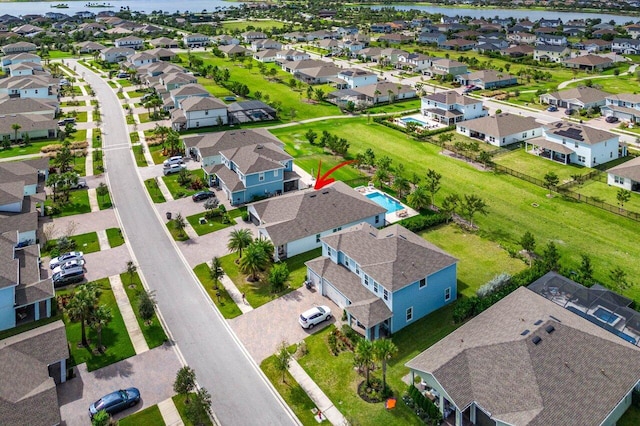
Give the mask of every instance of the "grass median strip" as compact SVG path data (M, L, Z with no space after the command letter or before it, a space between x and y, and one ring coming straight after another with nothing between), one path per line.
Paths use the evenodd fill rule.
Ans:
M217 291L215 288L214 282L209 273L209 267L206 263L202 263L194 268L194 272L198 278L201 284L224 318L229 319L234 318L242 314L240 309L231 298L225 288L220 283Z
M117 421L118 426L128 426L151 425L157 426L166 424L159 409L157 405L154 405L143 410L119 420Z
M168 339L159 320L156 314L147 322L141 317L139 312L140 296L145 290L142 284L139 276L136 271L132 276L127 273L122 273L120 276L126 293L135 315L141 330L150 349L161 345Z
M145 186L150 195L151 198L154 203L162 203L166 202L166 200L160 189L156 180L156 178L151 178L144 181Z
M112 248L117 247L124 244L125 241L121 229L117 228L108 228L110 229L106 229L106 233L110 247Z

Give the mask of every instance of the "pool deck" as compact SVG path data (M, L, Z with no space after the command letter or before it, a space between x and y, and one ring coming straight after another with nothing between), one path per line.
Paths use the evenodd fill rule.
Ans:
M410 217L417 216L419 213L415 210L407 206L406 205L390 195L383 192L372 186L361 186L354 188L359 192L366 196L368 194L374 193L378 193L388 197L401 204L403 208L395 212L385 214L385 219L386 223L391 224L401 221L403 219Z
M421 127L426 130L432 130L444 127L446 127L441 123L431 120L420 113L416 113L399 118L394 121L401 126L407 126L403 119L413 119L420 122L425 124Z

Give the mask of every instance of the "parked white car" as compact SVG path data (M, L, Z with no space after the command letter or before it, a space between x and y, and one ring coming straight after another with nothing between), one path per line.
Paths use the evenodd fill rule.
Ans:
M163 168L163 174L166 176L172 174L178 173L182 170L187 168L184 164L173 164L171 165Z
M53 274L63 271L78 267L83 268L85 264L85 260L82 258L78 258L80 259L76 259L70 260L66 262L58 264L53 270Z
M327 320L331 319L331 311L329 307L325 306L317 306L306 311L302 313L299 317L299 322L302 327L306 329L312 329L315 325Z
M65 253L57 257L52 258L49 265L52 270L56 268L59 265L71 260L83 259L83 252L77 251Z
M174 156L167 159L163 162L163 167L167 168L171 166L172 165L179 165L184 163L183 157L181 156Z

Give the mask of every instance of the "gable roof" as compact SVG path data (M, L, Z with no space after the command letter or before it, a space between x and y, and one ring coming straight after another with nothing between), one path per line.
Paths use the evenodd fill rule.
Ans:
M431 373L443 387L454 404L462 410L474 402L494 418L510 424L539 426L546 425L599 425L640 379L640 349L526 288L521 287L408 362L406 366L415 371ZM532 342L534 336L542 338L538 345Z
M596 66L608 64L612 64L613 63L612 59L598 55L588 54L589 55L584 55L573 58L567 59L563 62L567 63L581 65L592 66Z
M446 105L452 105L456 104L463 105L469 105L477 103L481 103L483 101L466 96L462 95L453 90L431 94L424 97L426 99L445 104Z
M170 92L172 97L181 96L203 96L201 95L209 96L209 92L200 84L187 84L175 89Z
M547 135L551 134L583 143L589 145L593 145L618 137L617 135L607 131L591 127L569 122L559 121L545 126L545 132Z
M281 147L273 143L265 143L263 144L254 144L231 148L220 152L220 154L235 164L238 170L247 175L271 170L282 169L285 167L282 163L292 159Z
M412 232L397 224L382 229L378 229L367 223L362 223L328 236L323 237L322 241L334 249L342 252L354 260L365 273L391 291L395 291L456 263L457 259Z
M260 220L259 228L264 228L275 246L282 245L312 235L324 232L377 215L385 214L386 210L339 180L321 190L300 191L251 204ZM321 215L316 214L321 209L325 213Z
M606 97L610 97L610 94L606 92L590 87L584 86L578 87L550 93L546 96L552 97L556 99L565 101L576 100L586 104L594 103L604 101Z
M637 182L640 182L640 157L636 157L632 159L609 169L606 173L627 178Z
M217 156L222 151L235 147L271 143L281 146L283 146L282 142L266 130L267 129L253 129L231 130L226 131L187 136L183 138L184 143L187 148L193 147L198 149L202 157Z
M494 136L499 138L543 127L532 117L526 117L518 115L514 115L509 113L503 113L495 115L483 117L465 121L457 124L465 127L483 134Z
M187 112L194 111L198 111L220 109L226 109L226 106L223 102L216 98L211 96L201 97L203 96L191 96L181 101L180 104L181 109Z

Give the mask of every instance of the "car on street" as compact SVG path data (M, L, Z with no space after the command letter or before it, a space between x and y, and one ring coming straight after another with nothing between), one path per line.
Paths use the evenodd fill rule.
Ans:
M60 264L66 263L67 261L74 260L83 259L83 252L77 251L69 252L61 254L57 257L52 258L49 265L52 270Z
M182 170L186 169L186 166L183 164L174 164L163 168L163 173L165 176L173 174L178 173Z
M312 329L316 325L331 318L331 311L329 307L325 306L316 306L302 313L299 317L299 322L302 327L306 329Z
M78 283L84 280L84 276L85 272L83 266L78 266L58 271L53 273L52 280L54 287L65 286L71 284Z
M108 414L112 415L126 409L134 406L139 403L141 399L139 389L132 387L127 389L115 391L104 396L89 406L89 415L91 419L101 410L105 410Z
M555 112L559 110L558 109L555 105L552 105L547 108L547 111L551 112Z
M206 190L204 191L200 191L192 195L192 200L195 202L205 200L211 198L215 198L216 194L210 191Z
M62 271L70 270L70 269L79 267L83 268L85 264L85 260L81 258L82 259L74 259L60 264L53 269L53 274L55 274Z
M184 162L183 157L181 156L173 156L169 158L165 160L164 159L163 166L165 168L175 164L183 164Z
M605 120L608 123L615 123L619 121L618 117L612 116L607 116Z

